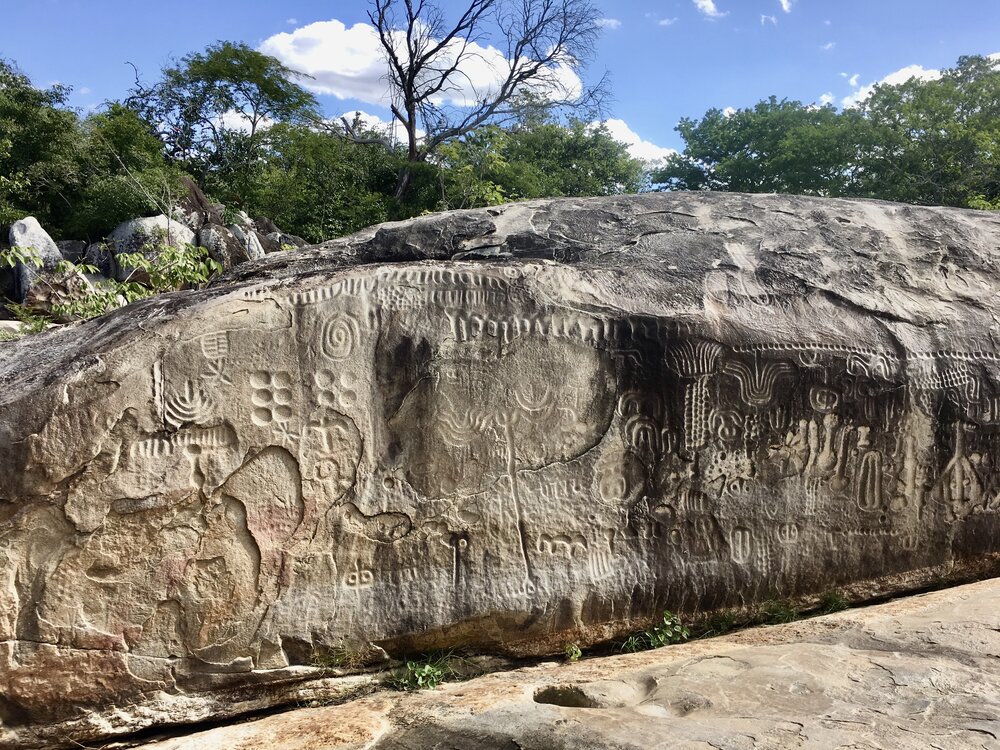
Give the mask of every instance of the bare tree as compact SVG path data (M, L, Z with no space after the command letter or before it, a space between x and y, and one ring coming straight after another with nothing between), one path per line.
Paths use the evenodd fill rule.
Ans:
M408 163L425 161L441 144L465 134L486 123L500 123L515 117L525 102L543 101L550 107L599 107L604 81L589 89L574 85L586 61L592 56L598 35L598 11L589 0L472 0L454 23L447 22L441 8L432 0L373 0L368 16L377 33L386 60L392 115L405 132ZM404 166L396 188L396 198L401 197L408 186L410 170ZM370 140L344 119L339 125L347 137ZM469 70L488 71L487 81L473 81ZM504 56L485 54L490 45Z

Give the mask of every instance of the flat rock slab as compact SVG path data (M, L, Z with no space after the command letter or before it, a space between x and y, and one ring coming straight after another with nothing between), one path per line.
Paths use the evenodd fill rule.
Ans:
M1000 748L1000 578L786 625L752 629L728 636L636 654L589 659L570 665L551 663L506 673L499 673L421 693L382 693L344 705L300 710L141 746L143 750L368 750L408 750L412 748L559 750L614 748L633 750L749 750L765 748L975 748L983 750Z
M534 202L423 217L242 265L207 290L159 296L84 325L0 346L0 747L42 747L233 715L295 701L301 683L324 676L315 661L371 643L393 657L451 647L512 657L558 653L571 641L584 647L642 629L668 609L686 616L778 598L813 599L834 587L857 599L920 588L943 577L997 575L1000 549L1000 223L995 213L781 196L674 194Z

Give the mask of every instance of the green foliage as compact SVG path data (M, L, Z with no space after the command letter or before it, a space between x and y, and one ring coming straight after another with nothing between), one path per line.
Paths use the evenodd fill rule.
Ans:
M125 104L140 114L144 121L154 125L170 159L190 172L208 189L218 194L225 203L244 201L257 177L262 148L262 134L269 122L297 122L317 120L319 116L316 98L295 81L305 77L285 66L275 58L261 53L242 43L220 41L200 53L192 53L163 69L160 80L149 88L137 83Z
M39 269L43 268L43 262L41 257L36 249L13 246L4 250L0 251L0 267L14 268L17 264L28 265L32 265Z
M772 97L752 107L727 114L717 109L710 110L699 120L683 119L677 128L685 142L685 149L652 174L652 180L668 189L703 189L754 192L783 192L831 196L869 197L923 204L960 206L992 210L1000 207L1000 73L993 60L979 56L961 57L955 68L944 70L938 80L911 79L898 85L881 84L858 106L838 111L830 106L818 107Z
M434 689L450 677L454 676L454 671L451 665L452 653L445 653L424 658L420 660L406 660L403 668L395 672L393 682L398 689L407 690Z
M248 209L255 215L266 215L279 226L312 242L317 242L354 231L390 218L391 194L399 166L400 160L377 145L351 143L334 135L300 125L280 124L272 127L266 133L266 154L260 169L260 175L248 197Z
M646 186L643 164L630 157L625 144L615 141L605 127L574 121L564 125L536 116L507 131L496 126L485 126L439 148L441 208L461 208L493 205L507 201L542 197L606 195L637 192Z
M376 651L368 644L355 645L344 643L334 647L314 650L312 658L312 666L322 669L355 671L369 665L376 659Z
M690 636L690 629L683 624L677 615L669 611L664 611L661 621L648 630L630 636L620 645L620 650L626 652L632 652L676 644L689 640Z
M208 282L212 275L222 271L222 265L210 257L207 249L188 244L178 247L162 245L151 260L140 253L121 253L116 256L118 262L122 267L133 269L130 278L137 271L143 271L149 280L150 293L156 293L175 290L190 286L198 286Z
M821 594L817 607L819 614L828 614L844 610L849 607L849 602L842 592L835 590L830 590Z
M702 637L709 637L722 635L731 631L736 628L740 621L739 613L735 610L721 610L712 613L705 619L703 628Z
M39 333L45 330L52 321L45 316L36 313L28 309L22 305L8 302L5 306L21 324L19 335L26 335Z
M756 619L760 622L767 624L780 624L792 622L800 617L800 613L790 601L786 599L771 599L763 602L757 609L757 615Z
M578 644L574 643L567 643L564 648L564 654L567 661L574 662L579 660L582 656L582 651Z

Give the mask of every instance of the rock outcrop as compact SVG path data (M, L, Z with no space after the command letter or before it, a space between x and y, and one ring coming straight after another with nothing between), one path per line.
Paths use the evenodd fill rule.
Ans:
M690 613L847 586L859 597L905 590L942 577L996 572L1000 538L1000 347L992 303L1000 292L1000 221L990 213L774 196L676 194L535 202L427 217L243 265L206 291L164 295L79 327L0 347L0 738L27 746L87 738L289 700L317 652L372 642L391 655L450 646L515 655L549 653L626 634L668 609Z
M14 223L9 230L9 242L11 247L29 255L31 259L29 263L18 262L13 270L14 279L13 300L18 303L23 303L31 297L33 289L51 276L63 258L57 245L34 217L29 216Z
M896 750L933 747L978 750L997 747L1000 740L1000 675L996 664L1000 646L1000 581L993 580L850 612L637 654L591 659L572 665L550 663L446 686L419 694L383 693L342 705L298 710L247 723L211 729L142 746L139 750L405 750L416 748L447 748L455 750L606 750L780 750L795 748L877 748Z
M195 232L183 223L162 215L133 219L122 223L108 235L108 244L112 247L115 256L125 253L139 253L149 260L153 260L159 253L162 246L180 247L186 244L194 244L196 237ZM119 263L116 259L114 276L118 281L135 280L143 281L146 277L144 272Z

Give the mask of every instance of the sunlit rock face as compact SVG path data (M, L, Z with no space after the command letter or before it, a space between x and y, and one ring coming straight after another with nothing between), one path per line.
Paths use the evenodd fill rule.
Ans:
M688 613L847 586L875 595L915 587L947 573L990 570L1000 552L1000 360L994 305L1000 286L1000 224L989 213L773 196L675 194L531 203L427 217L244 265L208 291L163 296L77 328L0 347L0 735L9 746L53 743L220 715L288 700L318 650L372 642L390 653L454 647L512 654L546 653L627 633L667 608Z

